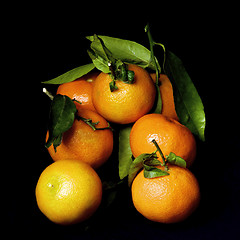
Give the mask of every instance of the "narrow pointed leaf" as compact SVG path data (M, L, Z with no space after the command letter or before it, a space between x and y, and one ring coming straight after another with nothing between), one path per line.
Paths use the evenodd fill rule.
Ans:
M120 179L122 179L128 175L130 166L133 161L132 158L132 152L130 146L129 137L132 126L130 126L120 129L119 134L119 152L118 156L119 160L119 175Z
M45 81L41 83L48 84L61 84L70 82L76 80L76 79L81 77L88 73L95 68L95 65L92 63L84 65L83 65L79 67L73 69L53 79L46 81Z

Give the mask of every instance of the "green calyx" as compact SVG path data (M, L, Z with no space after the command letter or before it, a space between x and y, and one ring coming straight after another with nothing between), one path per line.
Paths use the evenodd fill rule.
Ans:
M155 139L153 139L152 142L156 147L156 151L152 153L145 153L140 155L132 161L132 162L129 168L128 177L128 185L131 186L132 182L136 176L139 171L143 168L144 170L144 177L147 178L152 178L165 176L170 174L169 172L168 163L171 164L186 168L186 161L172 152L168 155L165 157ZM157 151L160 155L162 159L162 162L158 160ZM156 167L160 166L164 167L164 170Z
M111 75L112 80L109 84L111 92L118 89L117 85L116 87L116 82L117 80L121 80L123 82L128 84L132 84L134 81L134 71L128 70L128 66L122 62L123 61L118 60L115 65L112 66L112 65L109 66L111 71L110 77Z

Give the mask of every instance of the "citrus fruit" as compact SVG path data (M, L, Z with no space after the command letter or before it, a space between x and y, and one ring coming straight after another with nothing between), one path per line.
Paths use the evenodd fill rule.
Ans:
M38 206L42 213L53 222L64 225L72 224L84 221L85 220L92 216L99 206L102 198L102 184L100 179L96 172L87 164L82 162L63 160L54 163L48 166L41 174L36 187L36 198Z
M136 121L131 130L130 135L130 144L133 155L136 157L143 153L150 153L155 152L156 148L152 142L153 139L155 139L162 151L164 155L168 155L172 152L181 157L187 162L187 168L191 166L195 158L196 154L196 142L194 137L190 130L186 127L175 120L164 116L161 114L156 114L148 114L142 117ZM157 151L157 154L160 158L160 155Z
M97 72L93 72L95 73L91 73L87 74L80 78L72 82L66 83L59 85L58 89L57 90L57 94L65 95L80 102L81 103L75 102L75 103L77 107L81 107L83 109L88 109L94 111L96 111L94 106L92 102L92 95L93 83L97 77L99 73Z
M134 72L134 82L131 84L125 83L119 80L116 81L116 85L118 89L111 92L109 84L112 80L111 75L104 73L100 73L94 83L93 90L93 103L98 113L99 113L107 120L116 123L121 124L125 124L135 122L139 118L149 112L153 106L155 99L156 91L155 86L150 76L147 71L137 65L129 64L127 69Z
M111 154L113 149L113 134L111 129L94 130L85 122L81 119L75 119L73 124L71 128L67 131L63 133L62 142L57 148L56 153L52 144L48 149L48 150L53 160L55 161L67 159L68 160L76 160L85 162L89 164L94 168L97 168L107 161ZM78 116L79 116L96 124L95 127L98 128L108 128L108 122L101 116L97 113L89 110L78 109ZM48 133L47 136L48 139Z
M198 182L194 175L186 168L182 168L177 166L169 165L169 175L160 177L153 178L149 179L144 177L143 171L140 172L136 177L133 182L131 190L132 190L132 197L133 203L138 212L140 212L143 216L152 221L164 223L173 223L182 221L186 219L197 207L199 203L200 197L200 192Z
M174 98L173 94L173 90L172 85L168 77L164 74L160 74L160 79L159 77L160 85L159 87L162 101L162 111L161 113L165 116L172 118L176 120L179 120L177 114L175 110ZM156 74L154 73L150 74L150 75L154 82L156 82Z

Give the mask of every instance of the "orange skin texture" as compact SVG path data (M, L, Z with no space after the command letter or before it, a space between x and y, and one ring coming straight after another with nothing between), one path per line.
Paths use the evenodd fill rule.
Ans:
M113 134L111 129L99 130L94 130L83 121L75 119L72 127L67 131L63 133L62 143L57 148L57 152L54 151L53 144L48 149L49 153L54 161L69 160L73 160L82 161L87 163L91 165L95 169L99 167L107 161L111 154L113 149ZM78 109L78 115L87 119L92 119L93 122L100 122L94 127L99 128L103 128L108 127L107 121L101 116L95 112L87 110ZM47 136L48 139L48 133Z
M160 80L160 86L159 86L162 102L162 111L161 113L165 116L172 118L178 121L179 121L175 108L174 100L173 91L172 85L168 77L164 74L160 74L159 82ZM156 74L154 73L150 74L150 75L154 82L155 84L156 80Z
M94 83L93 92L93 103L98 113L99 113L108 121L120 124L126 124L134 122L141 117L150 111L153 106L155 100L156 92L155 86L148 72L142 68L136 65L130 64L128 66L128 70L134 71L134 84L129 84L125 83L119 80L116 81L116 85L119 89L112 92L110 90L109 84L112 80L109 74L101 73L97 78Z
M57 94L65 95L82 103L80 104L76 102L75 101L76 106L81 108L82 109L86 109L91 110L96 112L96 110L93 104L92 100L92 96L93 84L99 74L99 72L93 72L95 73L90 73L72 82L66 83L59 85L58 89L57 90Z
M132 197L133 203L138 212L140 212L143 216L152 221L163 223L174 223L179 222L184 220L192 214L199 204L200 198L200 191L198 182L194 175L186 168L182 168L177 166L169 165L169 175L150 179L145 178L143 174L143 169L134 180L132 186ZM163 167L158 167L161 168L163 171Z
M102 197L102 184L100 179L96 172L87 164L82 162L64 160L62 161L55 162L47 167L42 173L38 181L35 192L38 206L42 213L49 219L55 223L63 225L68 225L81 222L91 217L100 205Z
M175 120L164 116L161 114L148 114L139 119L133 126L130 135L130 144L132 152L135 158L143 153L153 153L156 149L155 145L151 142L155 139L162 151L164 155L168 155L172 152L181 157L186 161L188 168L192 165L195 159L196 155L196 142L194 137L190 130L186 127ZM160 154L157 152L160 161L161 159Z

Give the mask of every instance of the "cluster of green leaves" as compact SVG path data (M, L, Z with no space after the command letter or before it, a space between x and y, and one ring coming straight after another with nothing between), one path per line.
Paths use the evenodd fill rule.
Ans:
M112 37L99 35L95 35L86 37L90 42L90 48L87 50L92 62L88 64L75 68L51 80L43 82L45 84L60 84L73 81L91 71L95 68L103 72L111 75L112 79L110 86L111 92L118 88L115 83L118 79L128 84L134 84L134 73L127 70L127 64L135 64L151 71L155 71L157 76L156 82L157 92L157 100L155 106L154 112L161 113L162 105L160 92L158 86L158 77L160 73L165 73L169 78L173 86L173 91L176 111L180 122L187 127L198 137L203 141L205 140L204 134L206 122L203 104L197 91L181 60L173 53L169 50L165 48L163 44L153 41L152 37L149 30L148 24L145 30L149 39L150 46L150 50L136 42ZM125 126L119 130L119 176L121 180L129 175L129 169L139 169L135 165L144 167L146 176L155 176L159 170L154 169L155 159L155 155L150 153L150 160L146 160L146 156L142 156L141 159L133 159L129 143L129 135L131 130L131 126ZM60 111L59 116L55 116L51 121L50 136L46 145L48 146L53 143L55 147L59 145L61 141L61 133L65 130L70 126L73 120L72 116L74 111L69 99L61 97L58 108L63 109L68 108L72 109L70 114L65 111ZM153 50L155 46L160 46L163 50L163 56L160 58L164 60L160 67L160 65L155 55ZM59 120L62 113L62 116L69 115L69 119L64 118L64 124ZM178 162L178 157L171 154L167 157ZM60 135L56 129L63 125Z
M133 83L134 79L134 73L133 71L129 71L126 64L120 59L116 58L109 50L105 45L102 39L100 38L95 34L95 35L87 37L87 39L91 41L90 49L88 49L88 53L97 69L105 73L109 73L112 79L112 80L109 85L111 91L117 90L118 88L116 85L116 80L120 80L126 83L131 84Z
M166 157L161 154L162 158L162 162L158 160L158 158L156 152L160 150L159 145L158 148L155 152L148 154L150 153L145 153L140 155L132 161L129 167L128 174L128 185L130 186L135 177L139 171L143 168L144 172L144 177L147 178L152 178L164 176L169 175L167 163L168 163L182 167L186 168L186 161L172 152L168 155ZM164 170L160 169L155 166L163 166Z

